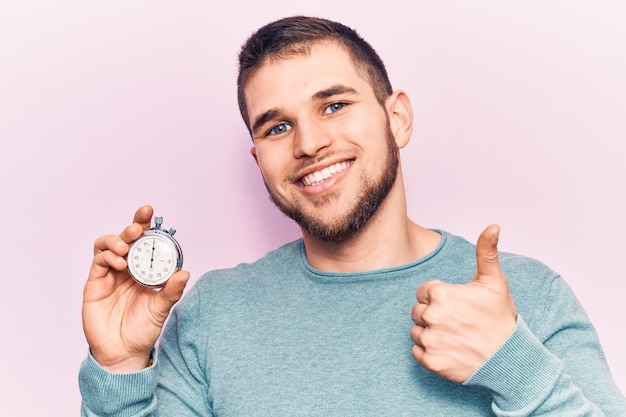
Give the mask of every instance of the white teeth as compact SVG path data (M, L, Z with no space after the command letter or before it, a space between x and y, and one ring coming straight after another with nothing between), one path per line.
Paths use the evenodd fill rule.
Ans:
M302 178L302 183L307 186L316 185L320 184L328 178L344 170L349 164L348 162L340 162L307 175Z

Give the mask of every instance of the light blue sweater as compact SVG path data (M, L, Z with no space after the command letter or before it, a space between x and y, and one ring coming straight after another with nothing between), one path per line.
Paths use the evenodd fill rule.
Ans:
M454 417L477 416L626 416L626 400L612 380L595 331L568 286L558 275L536 261L510 254L500 254L500 264L508 278L519 315L517 328L507 342L464 384L451 383L422 368L411 356L410 315L418 285L435 278L454 283L466 283L476 271L475 246L465 240L441 231L443 237L437 249L427 257L399 267L360 273L326 273L309 266L301 239L285 245L252 264L243 264L233 269L214 271L203 276L175 308L161 337L153 367L132 374L110 374L88 356L80 370L83 416L345 416L437 416Z

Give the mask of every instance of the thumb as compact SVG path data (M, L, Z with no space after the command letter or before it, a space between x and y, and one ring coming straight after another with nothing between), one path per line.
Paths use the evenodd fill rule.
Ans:
M188 271L183 270L176 273L167 281L162 289L154 294L154 307L157 309L154 312L161 321L164 322L174 304L182 298L184 289L190 277L190 275Z
M476 247L477 273L473 281L484 281L491 278L500 277L504 277L499 265L498 249L497 247L500 229L499 226L494 224L487 227L481 234L478 239Z

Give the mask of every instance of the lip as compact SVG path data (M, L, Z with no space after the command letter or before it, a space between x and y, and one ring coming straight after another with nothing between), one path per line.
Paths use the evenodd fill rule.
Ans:
M318 194L325 191L330 188L346 175L353 163L355 159L340 159L338 160L326 161L322 164L312 165L298 173L297 178L293 183L300 189L311 194ZM315 173L320 173L313 177L306 178ZM326 171L322 173L325 169Z

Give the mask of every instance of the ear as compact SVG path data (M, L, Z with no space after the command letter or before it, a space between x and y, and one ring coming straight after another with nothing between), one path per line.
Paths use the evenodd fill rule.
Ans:
M390 127L397 144L400 149L407 145L411 137L413 124L413 112L409 97L404 91L398 90L388 97L385 102L385 106L389 119Z
M255 161L255 162L260 168L259 163L256 148L255 146L252 146L250 150L250 152Z

